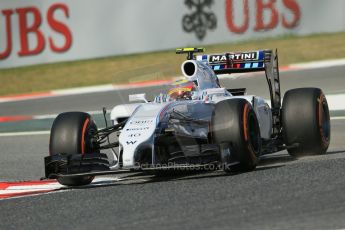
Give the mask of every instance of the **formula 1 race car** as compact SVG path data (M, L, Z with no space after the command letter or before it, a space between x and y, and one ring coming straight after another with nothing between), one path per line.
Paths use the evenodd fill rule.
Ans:
M277 51L263 50L248 52L230 52L221 54L195 55L195 53L204 52L204 48L182 48L175 52L179 54L187 54L187 59L181 67L184 78L173 83L167 92L159 94L151 102L147 101L144 94L129 95L130 102L140 101L140 103L116 105L111 112L112 125L99 130L91 116L83 112L67 112L58 115L51 128L49 151L50 155L45 158L45 170L46 178L56 178L62 185L75 186L90 184L95 176L140 170L145 170L155 173L164 170L181 170L189 168L221 168L228 172L249 171L255 169L261 156L284 150L297 157L310 154L321 154L327 151L330 141L330 119L327 101L321 89L315 88L300 88L287 91L281 105L281 98ZM261 97L246 94L246 88L227 89L220 86L217 74L228 74L254 71L265 71L266 77L270 92L270 105ZM112 151L106 155L103 150Z

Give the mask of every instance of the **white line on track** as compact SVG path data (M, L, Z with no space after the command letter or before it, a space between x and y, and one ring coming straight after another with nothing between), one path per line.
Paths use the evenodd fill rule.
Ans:
M53 119L57 117L59 115L57 114L46 114L42 115L35 115L31 117L34 119ZM85 113L89 113L91 115L100 115L104 113L101 111L88 111Z
M345 116L338 116L336 117L331 117L331 120L345 120Z
M326 97L328 104L330 110L345 110L345 94L328 94L330 95L326 95Z
M50 133L50 131L46 130L48 131L35 131L19 132L14 132L4 133L0 133L0 137L6 137L23 136L40 135L49 135Z
M288 66L293 69L295 69L293 68L302 69L313 69L326 68L345 65L345 59L333 59L329 60L326 60L316 61L304 63L292 64Z

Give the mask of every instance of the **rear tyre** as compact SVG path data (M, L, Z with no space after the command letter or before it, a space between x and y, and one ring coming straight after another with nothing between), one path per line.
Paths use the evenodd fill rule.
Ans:
M238 171L247 171L254 170L257 165L259 156L261 151L261 139L259 125L256 115L250 103L244 99L232 99L218 102L215 107L214 115L212 119L212 132L215 143L219 144L222 152L231 151L225 158L221 156L224 166L224 170L229 172ZM235 162L239 162L239 164L232 164Z
M81 112L66 112L58 115L53 124L51 130L49 150L51 156L54 155L63 153L68 154L76 154L95 153L99 153L99 150L94 149L91 140L91 133L98 130L95 123L94 123L89 114ZM90 184L94 178L93 176L75 176L77 177L63 178L59 178L58 181L60 184L70 186L78 186Z
M284 96L282 111L282 120L284 141L287 146L297 146L288 149L289 154L296 157L315 154L325 154L328 148L330 141L330 116L327 101L321 89L315 88L300 88L287 91Z

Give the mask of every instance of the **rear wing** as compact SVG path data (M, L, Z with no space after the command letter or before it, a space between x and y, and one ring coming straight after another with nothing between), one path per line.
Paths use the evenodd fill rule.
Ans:
M213 69L216 74L225 74L246 72L263 71L265 70L265 64L270 61L270 58L272 54L272 50L257 50L259 51L239 52L234 52L219 54L199 55L195 56L195 59L204 63L208 65Z

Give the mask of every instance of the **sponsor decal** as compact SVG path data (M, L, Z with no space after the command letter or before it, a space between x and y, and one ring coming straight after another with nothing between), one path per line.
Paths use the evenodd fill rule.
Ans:
M225 55L211 55L210 58L210 62L226 62L227 60L227 56Z
M289 29L295 28L299 24L301 17L301 11L300 6L297 0L281 0L284 10L285 11L279 11L278 4L278 0L257 0L253 1L245 0L226 0L225 5L225 17L227 26L229 31L238 34L242 34L248 31L250 25L254 25L253 30L258 32L272 30L278 27L280 21L284 28ZM254 10L249 7L249 3L254 3ZM234 15L239 15L242 17L240 20ZM249 13L254 11L254 18ZM254 20L254 23L250 22ZM236 9L238 12L235 13Z
M136 120L134 121L130 121L130 124L134 124L138 125L143 124L150 124L154 121L152 120Z
M57 15L63 15L67 20L69 17L69 9L67 5L62 3L55 3L50 6L46 12L41 12L40 9L34 6L22 7L11 9L6 9L0 10L0 29L4 29L6 34L5 49L0 50L0 60L3 60L11 56L13 44L16 40L12 38L14 33L15 34L19 33L19 49L16 54L20 57L37 55L41 53L47 48L56 53L60 53L68 51L71 47L72 43L72 35L71 31L67 25L56 18ZM52 32L58 34L64 38L64 42L61 44L57 44L54 36L51 36ZM50 29L50 32L41 28L46 27ZM18 22L18 25L12 25L14 21ZM29 37L35 38L30 41ZM17 31L13 31L14 28L19 30ZM13 20L14 16L18 19Z
M128 137L139 137L142 135L139 133L132 133L134 134L129 134Z
M147 130L150 128L148 127L140 127L138 128L127 128L126 131L140 131Z
M258 60L258 52L244 52L242 53L232 53L220 55L211 55L210 58L209 62L225 62L229 59L230 60Z
M126 141L127 145L133 145L138 141Z
M277 6L279 1L275 0L255 0L251 1L247 0L225 0L225 19L226 25L229 31L236 34L242 34L251 29L256 32L269 31L277 28L281 22L282 28L292 29L298 26L302 17L301 8L297 0L280 0L283 9ZM213 30L217 28L217 19L215 14L209 10L214 4L215 0L185 0L185 4L192 12L183 16L182 23L183 30L188 33L194 32L199 40L203 40L206 36L207 30ZM251 24L254 27L250 28Z
M182 26L184 31L189 33L194 31L196 35L199 40L202 40L206 35L207 30L212 30L216 29L217 25L217 20L216 15L212 12L208 12L207 13L206 8L210 8L214 4L214 0L186 0L185 5L191 10L195 9L195 11L190 14L187 14L183 16L182 22Z
M245 53L241 53L229 54L229 58L235 60L257 60L258 58L258 52L243 52Z

